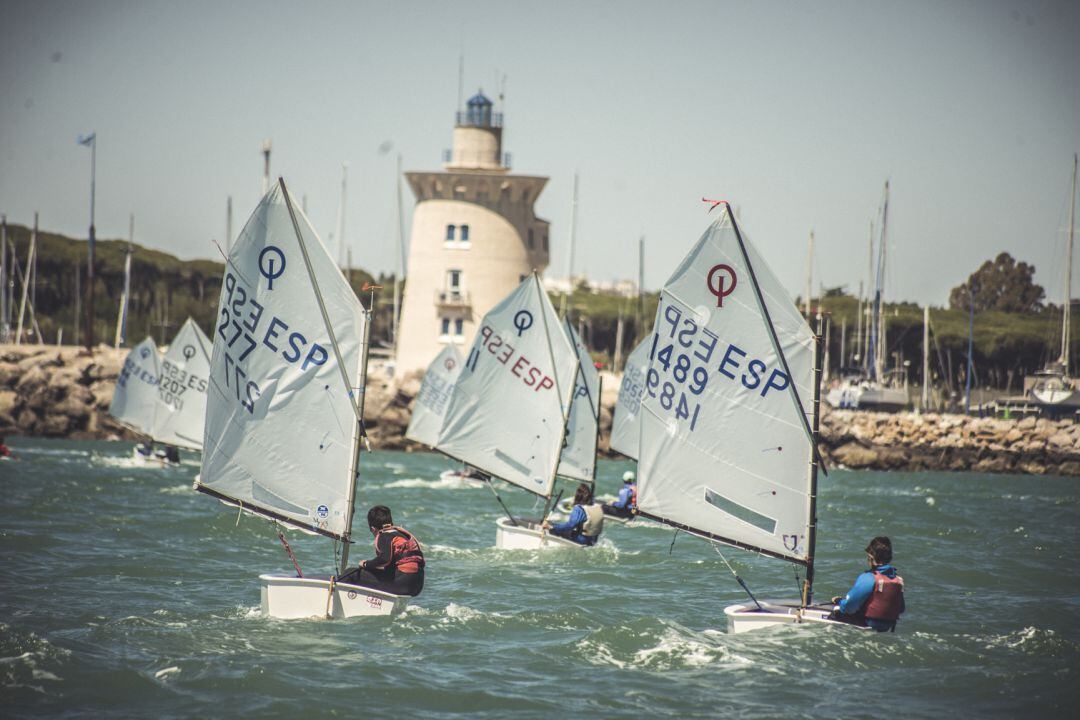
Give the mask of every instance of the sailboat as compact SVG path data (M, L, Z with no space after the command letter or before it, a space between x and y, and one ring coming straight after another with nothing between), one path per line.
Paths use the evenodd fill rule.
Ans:
M158 383L158 410L152 437L157 442L198 451L202 449L204 424L206 412L211 343L196 322L189 317L165 352Z
M296 570L296 575L269 573L260 575L262 614L278 618L339 617L398 614L410 598L335 581L333 574L304 575L279 528L297 529L332 539L337 573L348 567L361 445L364 439L363 412L370 319L332 257L280 179L262 199L229 252L223 279L213 346L201 474L194 489L274 524Z
M638 514L716 543L741 548L807 568L800 600L757 602L726 607L730 630L736 632L776 623L827 622L828 609L811 605L816 529L817 474L821 462L816 447L820 390L820 343L760 254L742 233L727 203L723 215L706 230L665 284L660 295L641 400Z
M194 321L189 317L162 357L152 338L148 337L130 351L118 378L109 412L119 422L150 441L196 451L201 450L210 360L209 353L210 341ZM162 455L145 455L135 448L132 456L137 462L162 466L172 464Z
M861 368L842 368L840 384L829 390L825 398L831 407L839 408L885 411L897 411L909 407L910 401L902 370L895 368L886 372L886 323L883 298L886 273L889 194L889 182L885 183L881 228L876 271L874 275L874 294L871 315L868 319L868 343L867 352Z
M158 393L162 361L161 355L153 339L148 336L128 352L118 375L108 413L118 422L137 434L149 438L153 436L159 406ZM142 455L137 448L133 448L133 458L141 463L147 461L164 466L162 461Z
M1080 386L1069 374L1071 322L1071 278L1077 190L1077 154L1074 153L1074 160L1068 238L1067 242L1060 355L1056 363L1051 364L1036 374L1030 382L1030 395L1034 405L1047 415L1054 416L1080 412Z
M454 344L448 344L437 355L427 368L415 401L406 435L407 439L431 447L437 442L438 435L450 398L463 367L463 357ZM466 486L482 486L484 481L476 477L464 464L461 469L446 470L440 474L440 479L446 482L454 482Z
M535 494L545 501L544 517L550 507L580 361L542 286L539 276L535 273L523 279L520 285L483 317L444 416L434 449L485 474ZM581 546L541 530L542 519L515 517L503 503L493 484L492 490L508 516L497 521L496 547L510 549L530 549L552 546Z

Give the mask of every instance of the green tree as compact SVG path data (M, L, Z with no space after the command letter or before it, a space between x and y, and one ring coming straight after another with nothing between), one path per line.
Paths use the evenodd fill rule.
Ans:
M1045 295L1044 289L1033 282L1035 267L1024 262L1018 262L1007 253L1002 252L993 261L987 261L961 285L952 289L950 295L950 308L960 310L967 310L971 302L971 288L974 287L974 306L976 311L996 310L1006 312L1032 312L1040 309Z

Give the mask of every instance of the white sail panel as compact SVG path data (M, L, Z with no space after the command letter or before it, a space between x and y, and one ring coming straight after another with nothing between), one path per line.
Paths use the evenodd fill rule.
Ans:
M482 319L448 407L435 448L489 474L543 496L550 495L561 450L563 432L579 361L536 274L527 278Z
M463 367L463 357L455 345L449 344L436 356L427 369L414 405L406 436L410 440L430 446L435 445L450 398Z
M355 386L361 372L367 316L351 288L295 201L291 204L340 349L350 387L346 387L281 188L277 185L262 199L229 252L215 324L200 489L267 515L340 537L348 528L355 484L354 450L360 438L354 399L363 389Z
M574 387L566 429L566 434L558 468L557 475L590 483L595 481L596 451L599 411L599 375L587 350L573 326L566 320L563 325L567 335L577 354L579 370Z
M211 342L193 319L188 318L168 348L162 361L158 389L158 401L160 405L155 422L154 439L160 442L179 446L194 450L201 450L202 446L210 365Z
M120 422L138 432L149 436L153 435L158 406L158 382L161 365L160 354L152 338L147 337L129 352L119 373L109 411L110 415Z
M797 561L806 560L810 505L808 476L813 450L806 423L812 417L814 336L780 283L744 235L745 256L728 211L702 236L663 288L650 343L641 416L638 506L646 513L749 547ZM793 378L788 376L777 353L751 272L755 277ZM796 403L793 388L797 390L801 405Z
M640 427L640 406L648 364L649 351L652 343L651 333L635 347L628 357L625 364L613 416L610 443L612 449L634 460L638 458Z

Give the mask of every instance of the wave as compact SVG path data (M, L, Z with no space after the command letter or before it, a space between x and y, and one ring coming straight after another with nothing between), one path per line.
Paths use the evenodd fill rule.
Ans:
M483 485L467 483L457 478L441 479L432 480L415 477L392 481L382 486L386 488L422 488L442 490L451 490L482 489Z

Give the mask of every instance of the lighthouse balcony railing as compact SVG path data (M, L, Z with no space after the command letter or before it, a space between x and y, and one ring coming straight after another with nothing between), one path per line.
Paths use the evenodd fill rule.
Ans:
M512 154L509 152L502 152L498 159L502 168L511 169L512 167ZM450 164L455 161L452 149L444 149L442 155L442 162L445 164ZM460 159L462 163L467 163L468 159L464 157Z
M471 299L468 292L460 289L452 289L448 290L435 290L435 304L441 308L467 308L471 307Z
M503 123L503 115L501 112L469 111L458 111L456 114L456 126L484 127L501 128Z

